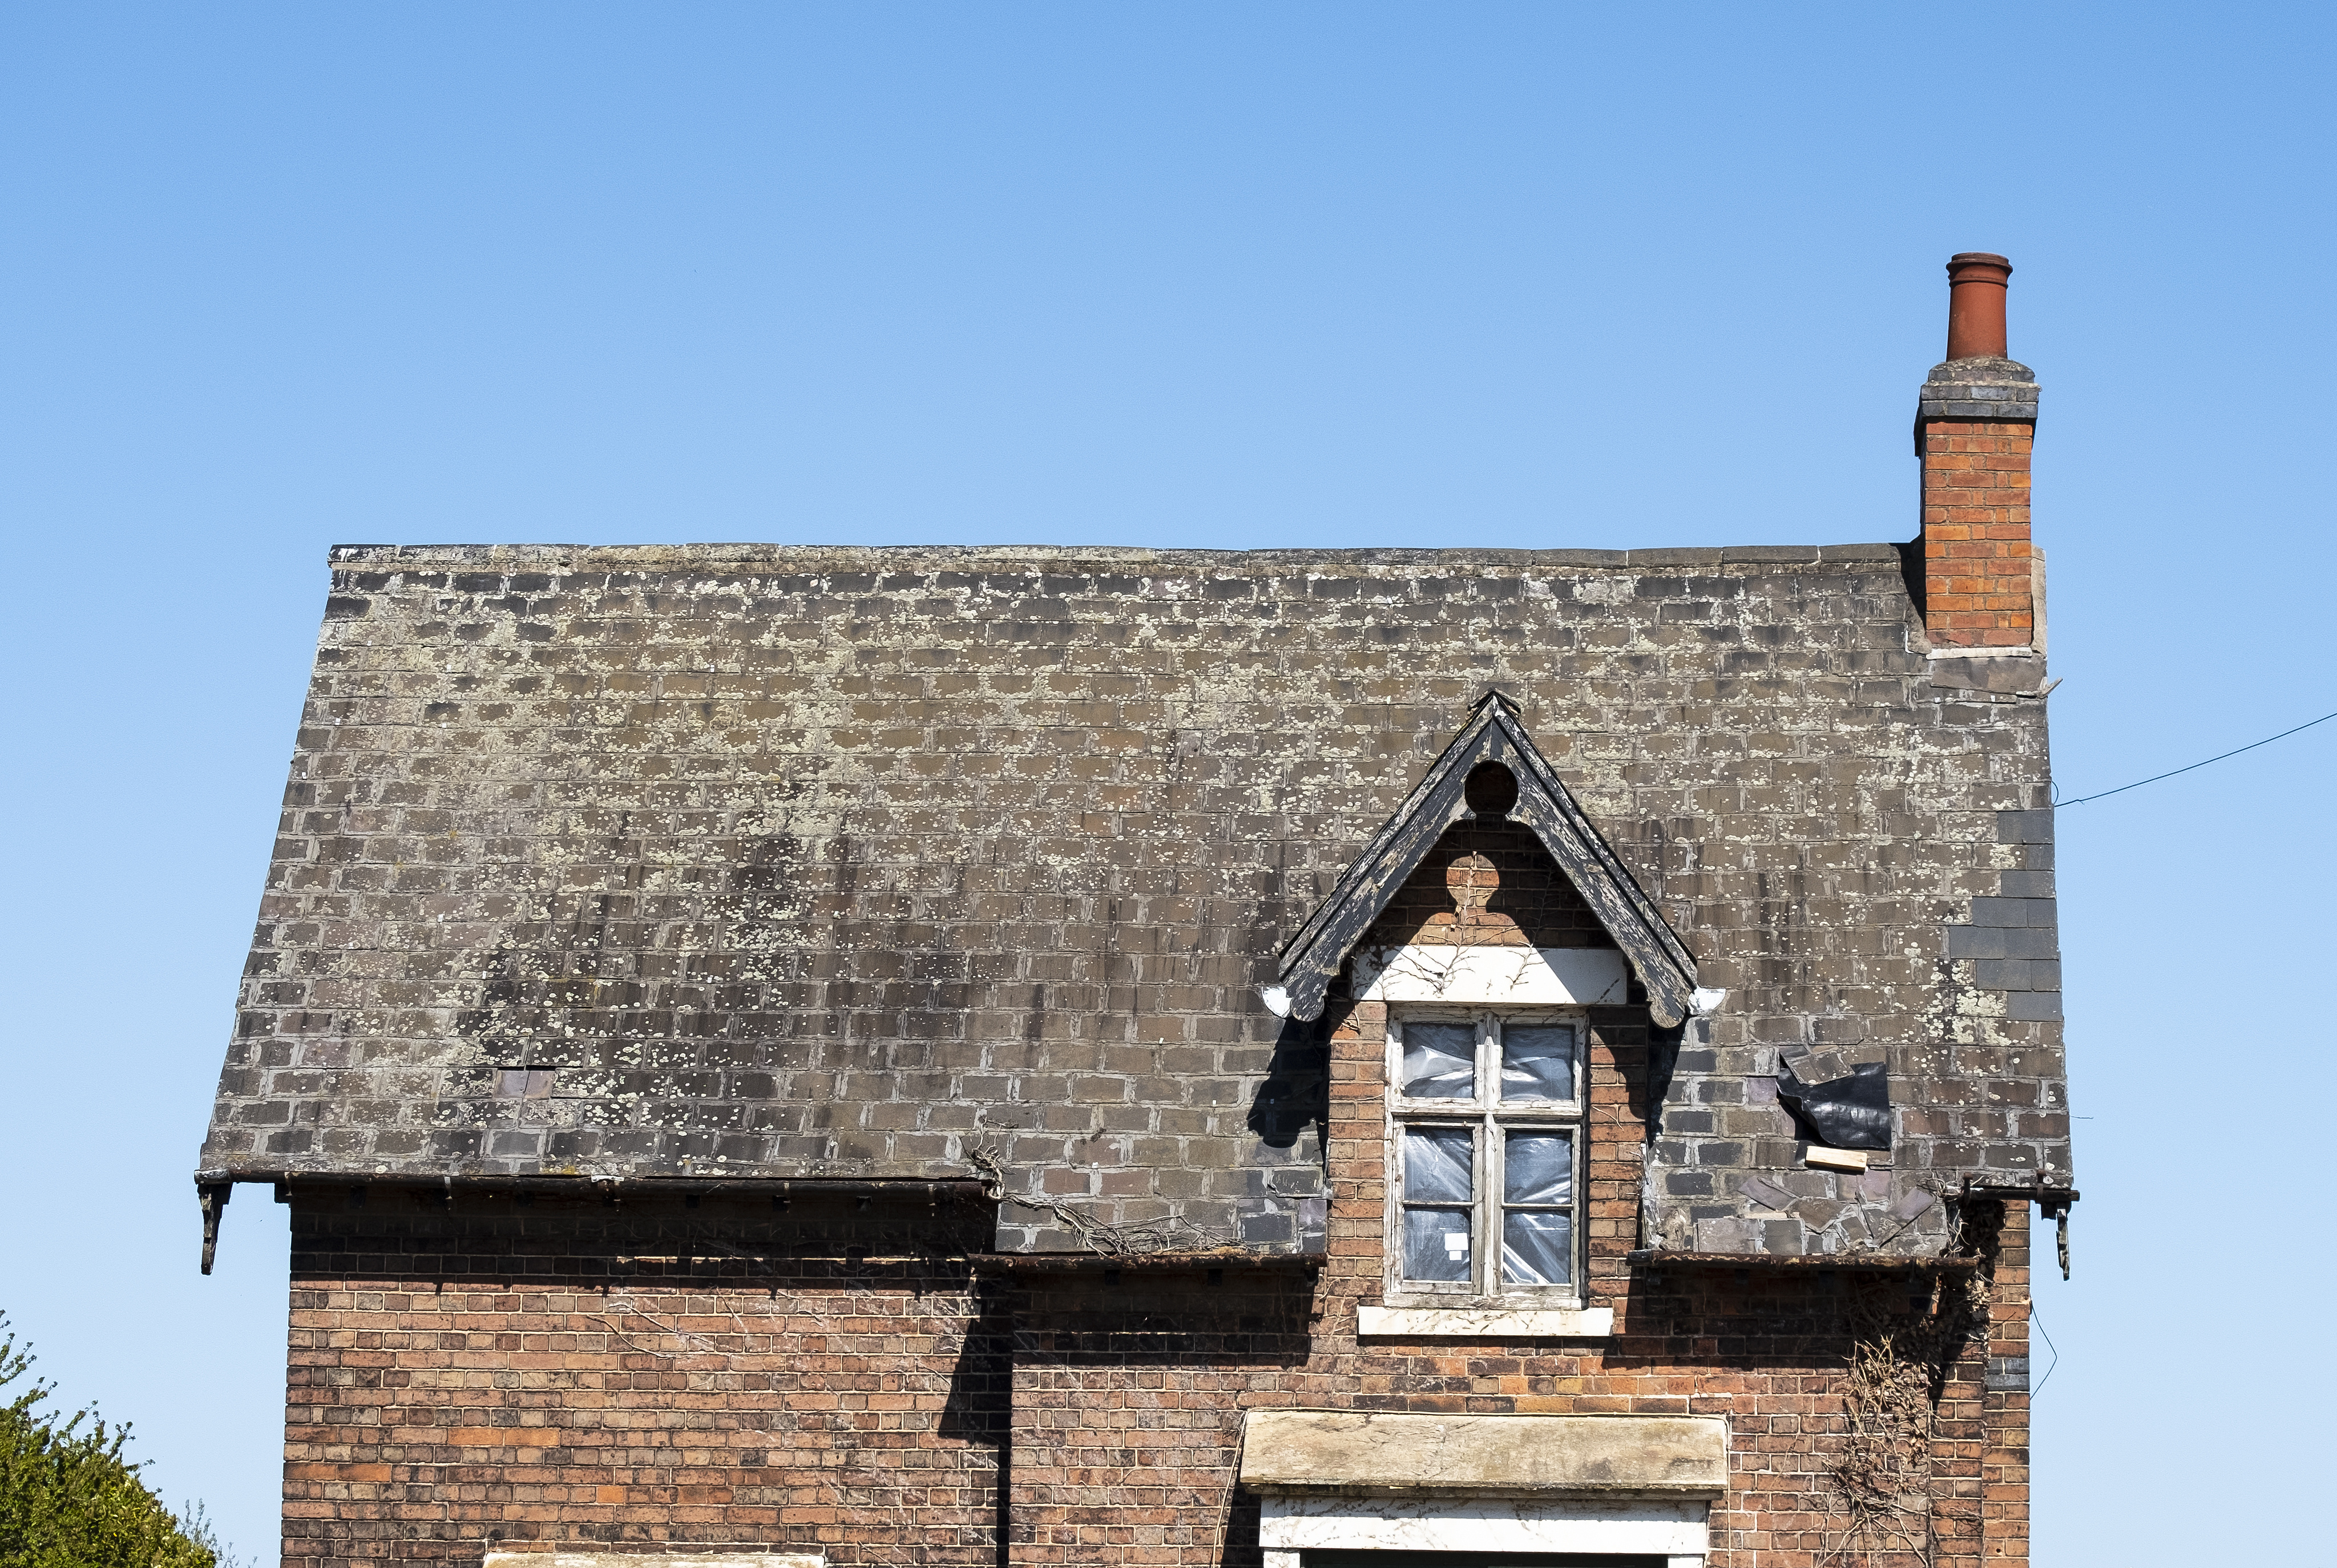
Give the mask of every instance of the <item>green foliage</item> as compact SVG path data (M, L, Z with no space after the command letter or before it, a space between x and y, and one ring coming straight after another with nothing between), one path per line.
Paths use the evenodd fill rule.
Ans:
M91 1410L79 1411L62 1423L41 1409L53 1388L35 1380L0 1410L0 1568L222 1568L222 1553L199 1506L181 1523L140 1482L137 1466L122 1456L130 1428L108 1426ZM32 1359L0 1316L0 1396L31 1370Z

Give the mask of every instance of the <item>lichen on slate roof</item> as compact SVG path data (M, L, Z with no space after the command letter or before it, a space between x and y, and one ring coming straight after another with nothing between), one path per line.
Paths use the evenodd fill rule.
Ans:
M213 1176L531 1174L968 1177L982 1152L1027 1196L1070 1197L1096 1223L1167 1224L1270 1251L1320 1245L1320 1134L1275 1075L1301 1056L1259 997L1283 948L1491 688L1508 696L1543 756L1727 1001L1687 1027L1649 1178L1670 1245L1808 1251L1868 1242L1859 1204L1779 1204L1793 1136L1768 1094L1780 1049L1832 1046L1889 1063L1901 1127L1894 1170L1868 1177L1874 1213L1922 1183L2068 1174L2042 702L1934 679L1892 546L1668 551L1273 551L712 547L346 548L334 551L331 595L203 1166ZM1002 1245L1070 1245L1041 1209L1006 1206Z

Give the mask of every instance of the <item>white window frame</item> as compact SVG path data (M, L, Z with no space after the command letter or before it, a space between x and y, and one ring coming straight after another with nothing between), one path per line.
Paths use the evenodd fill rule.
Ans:
M1585 1187L1589 1037L1586 1012L1579 1008L1413 1006L1389 1008L1386 1055L1384 1304L1395 1308L1498 1308L1520 1310L1579 1310L1583 1306L1587 1195ZM1511 1286L1500 1279L1500 1242L1505 1189L1502 1168L1505 1129L1560 1129L1570 1133L1569 1284ZM1471 1127L1472 1131L1472 1198L1471 1205L1471 1278L1463 1282L1407 1280L1403 1271L1403 1133L1408 1127ZM1565 1101L1502 1101L1499 1096L1501 1024L1508 1021L1572 1027L1574 1034L1572 1098ZM1403 1030L1413 1022L1460 1022L1475 1025L1474 1096L1470 1099L1410 1099L1402 1095Z

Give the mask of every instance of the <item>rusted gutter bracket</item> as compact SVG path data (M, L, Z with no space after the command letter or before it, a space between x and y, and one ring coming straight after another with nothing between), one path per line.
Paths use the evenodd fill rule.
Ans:
M2068 1234L2069 1210L2081 1197L2078 1189L2044 1183L2041 1176L2029 1184L1973 1183L1969 1181L1954 1194L1960 1198L2011 1202L2036 1202L2040 1215L2057 1221L2056 1246L2058 1261L2065 1281L2070 1278L2071 1270Z
M232 1184L227 1182L210 1182L198 1183L198 1194L201 1215L202 1239L200 1271L206 1277L212 1272L220 1222L223 1212L232 1195Z

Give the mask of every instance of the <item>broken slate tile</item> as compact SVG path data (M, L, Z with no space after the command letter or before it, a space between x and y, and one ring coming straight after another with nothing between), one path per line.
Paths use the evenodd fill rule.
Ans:
M1921 1214L1936 1201L1932 1193L1917 1187L1906 1193L1891 1206L1890 1213L1900 1221L1911 1221Z

